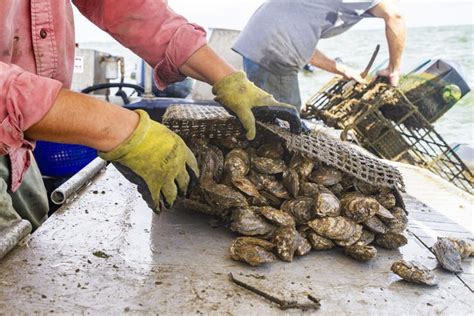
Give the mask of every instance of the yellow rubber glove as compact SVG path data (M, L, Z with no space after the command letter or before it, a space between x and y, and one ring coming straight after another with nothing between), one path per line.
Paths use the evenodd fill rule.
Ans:
M139 123L136 129L129 138L109 153L99 153L100 157L107 161L111 161L128 180L138 185L138 189L151 208L159 212L160 192L171 207L177 197L178 189L175 183L176 182L181 192L186 192L190 179L186 165L199 177L199 172L197 162L193 154L180 137L163 125L151 120L146 111L136 110L140 117Z
M246 131L246 136L248 140L254 140L256 133L254 113L251 111L261 107L266 107L275 113L274 117L284 116L286 117L293 116L293 120L297 120L301 124L297 110L291 105L276 101L273 96L254 85L246 76L244 72L235 72L222 79L215 84L212 91L215 96L215 100L232 112L238 117Z

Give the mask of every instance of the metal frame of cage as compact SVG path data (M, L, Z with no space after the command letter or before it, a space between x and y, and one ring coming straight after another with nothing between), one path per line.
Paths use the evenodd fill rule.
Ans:
M449 181L462 190L474 194L473 175L470 170L418 109L406 96L403 92L388 85L375 82L365 87L338 78L334 78L317 93L309 99L301 116L308 119L319 119L333 127L344 129L343 135L347 135L348 130L353 130L362 146L384 158L399 161L403 161L423 167ZM402 117L395 119L386 116L381 109L385 104L383 97L384 93L390 93L396 96L399 101L396 106L404 107ZM364 96L375 89L376 93L372 102L364 101ZM377 92L376 85L380 87Z

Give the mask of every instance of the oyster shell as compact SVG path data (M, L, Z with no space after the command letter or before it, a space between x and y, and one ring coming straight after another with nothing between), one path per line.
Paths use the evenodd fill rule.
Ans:
M374 195L379 193L379 188L364 181L357 179L354 182L354 186L358 192L359 192L366 195Z
M273 141L269 142L262 145L257 149L256 154L261 157L275 159L280 159L283 157L284 153L284 148L281 142L277 142Z
M330 239L335 240L348 240L357 232L358 228L356 223L342 216L336 217L326 217L312 220L308 224L317 234Z
M295 170L298 174L301 180L304 180L308 178L308 177L311 173L314 167L314 162L310 159L305 157L301 154L297 153L295 153L292 157L289 164L289 169Z
M256 155L252 155L251 158L251 165L253 169L260 173L265 174L279 174L284 172L287 168L283 160L279 159L274 159L270 158L260 157Z
M274 176L263 175L263 177L259 177L259 181L260 179L264 190L270 193L276 197L280 199L289 199L290 197L289 193L288 192L281 182L277 181Z
M296 246L295 255L299 256L303 256L307 254L311 251L312 247L312 246L308 240L304 237L301 234L297 233L297 241Z
M406 261L400 260L393 263L391 267L391 271L398 275L405 280L409 282L428 285L433 286L438 284L436 276L433 271L429 269L423 265L417 262L413 261L408 262Z
M299 176L296 170L292 169L288 169L283 173L282 182L284 186L293 197L297 197L299 193L300 189L300 183Z
M263 240L251 237L240 237L235 239L232 243L230 247L230 253L233 260L245 262L252 266L256 266L261 265L267 263L273 262L276 258L271 252L274 245L270 242Z
M309 177L310 180L315 182L321 185L328 186L332 186L338 184L342 179L342 173L337 169L330 167L322 167L313 170Z
M313 249L317 251L329 250L335 247L335 243L331 240L327 238L321 236L315 233L311 228L308 227L304 227L300 229L300 234L305 237L307 238L307 239L310 243Z
M460 252L461 258L467 258L473 256L474 256L474 240L472 239L463 239L451 237L447 238L452 241L459 252Z
M395 219L394 215L383 206L381 205L379 205L378 212L377 210L376 214L379 218L380 219L386 223L389 222L394 221Z
M377 253L377 251L375 247L369 245L365 246L357 245L353 245L351 246L345 247L344 250L345 254L359 261L368 261L376 257Z
M433 245L432 249L438 261L442 267L446 270L457 273L464 271L461 264L462 259L460 250L457 244L448 238L438 237L437 242Z
M245 150L239 149L233 149L226 155L224 163L224 168L225 172L229 175L231 179L236 178L242 177L246 176L250 168L250 159L248 154Z
M362 194L357 192L345 194L341 200L341 208L345 216L357 223L361 223L366 221L375 215L379 208L380 204L373 198L367 197Z
M297 248L298 236L297 232L295 228L290 226L282 227L276 230L275 235L274 233L273 243L275 246L277 254L283 261L291 262Z
M386 222L386 225L388 229L388 231L395 233L401 233L407 228L408 224L408 218L406 214L405 210L399 207L396 207L391 210L391 212L394 217L394 219Z
M371 218L364 222L363 223L364 226L373 232L379 234L385 234L388 230L387 226L376 216L371 217Z
M239 208L232 211L232 222L230 226L231 230L247 236L267 236L275 231L275 226L268 223L266 220L256 213L255 208L251 207L252 208Z
M374 240L375 238L375 234L365 229L363 229L362 234L360 238L355 244L355 245L364 246L370 245Z
M198 150L200 151L199 157L200 175L200 183L207 181L214 181L219 182L222 176L223 170L224 159L222 151L218 148L213 146L207 145L201 145Z
M391 209L396 206L396 202L397 203L395 195L388 190L387 189L383 189L379 194L375 196L376 200L385 208L387 209Z
M329 186L328 188L331 192L337 196L339 196L343 193L344 189L344 186L343 188L342 184L339 183L332 186Z
M334 241L337 245L343 247L347 247L356 244L357 240L358 242L362 236L363 232L363 227L360 225L356 225L356 231L352 237L346 240L334 240Z
M234 136L226 136L228 137L214 139L213 142L216 146L227 149L227 150L248 148L249 143L246 139Z
M399 248L407 244L408 242L407 238L402 234L394 233L386 232L388 233L381 235L383 234L376 235L375 240L375 244L383 248L390 250L394 250Z
M329 217L339 216L341 212L340 211L340 202L337 197L333 194L329 192L321 191L317 196L315 200L314 207L314 211L317 216L322 217L331 216Z
M207 203L222 210L237 207L245 207L248 205L247 201L243 195L239 192L235 190L230 187L223 184L217 184L211 181L208 181L201 184L201 190Z
M261 196L266 200L268 205L276 208L280 208L281 204L282 204L281 200L270 193L265 191L260 191ZM253 199L252 200L253 202Z
M265 207L259 207L253 208L254 211L272 223L278 226L295 226L295 221L291 215L290 215L286 212L276 209L272 207L267 206Z
M314 203L313 199L306 197L298 197L298 198L284 201L281 206L281 210L293 216L295 220L298 225L304 224L310 220L314 217L313 208Z
M191 211L198 212L209 215L222 217L222 216L226 215L227 212L221 209L209 206L209 205L202 202L191 199L178 198L175 203L177 209L186 209Z
M317 184L310 182L303 182L301 183L300 184L300 195L313 198L317 197L320 191L320 186Z
M231 182L233 186L246 195L250 197L254 197L258 199L263 199L255 185L249 180L247 178L243 177L232 178Z

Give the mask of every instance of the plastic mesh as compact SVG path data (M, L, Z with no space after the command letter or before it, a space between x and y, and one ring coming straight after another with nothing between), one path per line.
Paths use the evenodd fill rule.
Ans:
M351 147L322 133L313 133L296 135L284 128L274 125L258 122L259 128L267 131L284 141L289 150L302 153L311 158L316 159L355 177L376 186L381 186L404 190L404 184L400 172L395 168L373 157L366 155ZM224 108L217 106L191 105L174 105L169 107L163 118L163 123L182 137L194 137L219 138L229 136L244 135L243 131L237 118L229 114Z

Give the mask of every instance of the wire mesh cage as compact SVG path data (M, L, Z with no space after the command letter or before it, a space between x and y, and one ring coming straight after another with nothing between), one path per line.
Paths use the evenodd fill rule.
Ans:
M352 130L363 147L368 149L380 157L392 160L405 162L426 168L460 188L474 195L473 175L469 169L456 153L436 131L430 122L422 113L423 109L413 103L405 93L398 89L377 81L365 86L355 84L335 77L308 101L301 117L308 119L316 119L324 121L327 125L344 130L343 135ZM439 117L439 113L433 113L429 118ZM417 103L422 104L418 95Z

